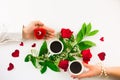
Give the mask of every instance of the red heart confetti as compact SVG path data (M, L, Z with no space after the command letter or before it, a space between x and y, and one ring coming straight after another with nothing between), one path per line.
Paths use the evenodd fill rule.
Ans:
M20 46L24 46L24 43L22 42L21 41Z
M98 56L101 61L104 61L105 60L105 56L106 56L105 52L100 52L98 55Z
M33 42L32 47L36 47L36 43L34 43Z
M100 40L101 41L103 42L104 41L104 37L101 37Z
M19 57L19 50L17 49L12 53L12 57Z
M14 65L11 63L9 63L9 65L7 69L9 71L13 70L14 69Z

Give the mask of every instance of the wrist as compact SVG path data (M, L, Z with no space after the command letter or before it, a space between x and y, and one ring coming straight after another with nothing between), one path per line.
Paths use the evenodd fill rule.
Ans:
M100 64L101 67L100 76L103 76L107 78L109 77L108 74L108 68L104 67L104 65L102 64Z
M23 24L22 34L22 38L25 39L27 39L27 34L26 29Z
M107 67L105 67L107 74L110 74L110 71L108 70L111 70Z

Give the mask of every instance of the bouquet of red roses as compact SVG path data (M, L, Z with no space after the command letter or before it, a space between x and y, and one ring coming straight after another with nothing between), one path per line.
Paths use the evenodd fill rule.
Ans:
M33 49L31 50L31 54L28 54L25 58L25 62L32 62L32 63L35 67L36 68L40 69L41 74L42 73L46 72L47 68L49 68L54 71L59 72L60 72L60 69L64 69L62 70L67 71L69 64L69 62L75 60L79 58L82 58L83 61L87 63L89 62L92 56L92 53L90 52L90 48L96 45L95 43L89 40L87 40L84 38L91 36L93 36L98 33L98 30L93 30L92 32L92 28L91 23L88 24L84 23L79 31L76 36L72 34L75 33L69 29L62 28L57 38L62 42L64 47L61 53L59 54L52 55L50 56L51 53L49 52L48 48L47 41L44 41L41 47L40 46L40 50Z

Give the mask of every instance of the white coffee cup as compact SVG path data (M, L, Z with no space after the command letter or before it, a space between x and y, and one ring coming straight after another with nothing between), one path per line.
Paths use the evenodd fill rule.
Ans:
M69 63L69 65L68 69L69 69L70 74L74 75L78 75L82 73L83 73L84 69L84 67L81 61L77 60L75 60Z
M51 40L48 46L48 51L49 49L50 55L48 56L56 54L60 54L63 50L64 47L62 42L58 39L53 39L55 40Z

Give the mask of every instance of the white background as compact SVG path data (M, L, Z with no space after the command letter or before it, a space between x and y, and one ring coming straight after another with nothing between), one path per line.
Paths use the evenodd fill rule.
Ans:
M99 29L99 33L95 36L88 39L90 39L96 42L97 46L91 49L92 54L93 52L93 57L90 63L93 64L100 61L99 60L97 56L98 53L103 51L106 52L106 58L104 62L103 63L107 66L120 66L120 46L119 48L120 42L120 35L119 37L120 31L119 32L120 22L120 0L0 0L0 24L12 24L16 25L20 24L21 25L25 25L34 20L39 20L43 22L48 26L55 29L56 32L60 31L61 28L70 28L76 34L79 30L81 27L82 23L86 22L87 23L91 22L93 27L93 29ZM0 45L0 80L73 80L70 76L68 72L64 72L56 73L48 69L46 73L42 75L40 74L39 70L35 69L32 65L31 63L25 63L24 61L24 57L28 54L30 49L31 49L31 46L34 42L38 44L37 45L38 50L41 45L42 41L42 40L40 41L27 41L25 42L25 46L21 47L20 47L18 42L3 44L5 45ZM20 56L19 58L15 58L11 57L11 53L16 49L20 49ZM14 63L15 67L16 68L12 71L7 71L7 67L10 62ZM92 78L80 79L83 80L91 80L89 79L96 80L101 80L101 78L95 77L96 78ZM106 41L102 42L99 39L100 37L104 37ZM15 29L13 28L17 26L13 26L8 29ZM114 80L111 78L107 79L110 80Z

